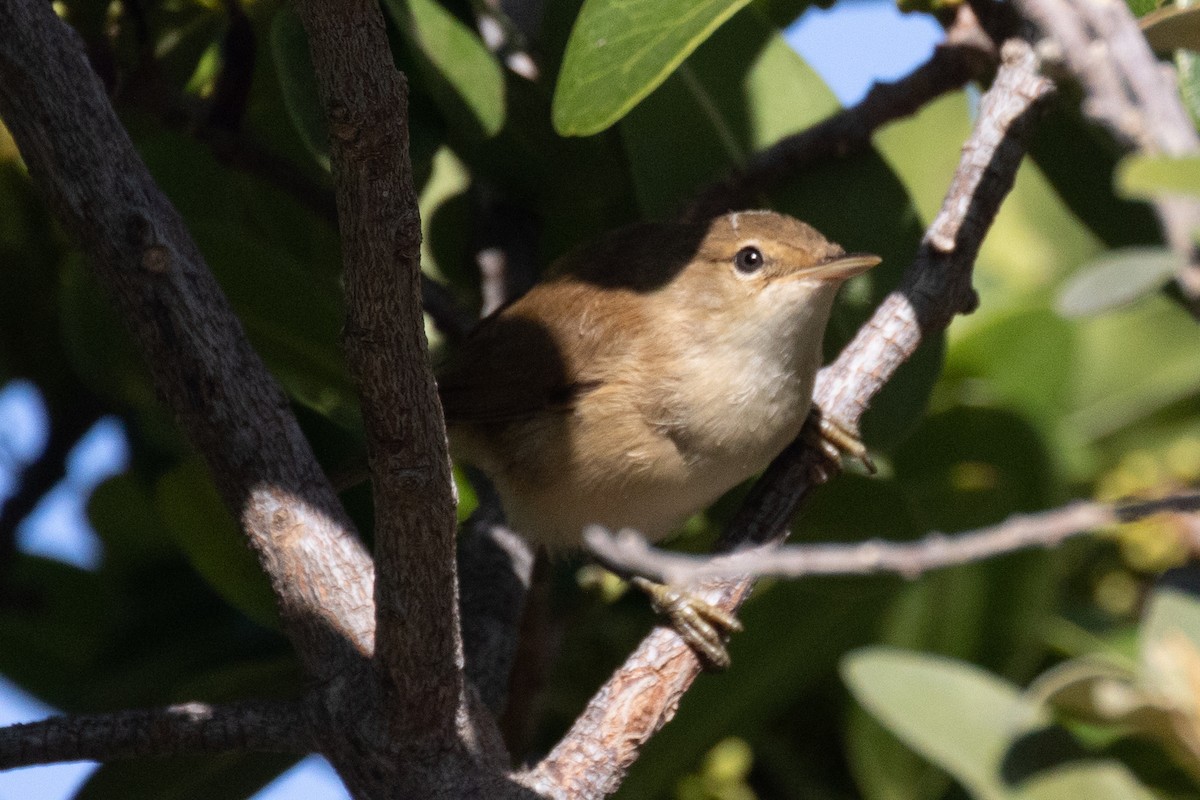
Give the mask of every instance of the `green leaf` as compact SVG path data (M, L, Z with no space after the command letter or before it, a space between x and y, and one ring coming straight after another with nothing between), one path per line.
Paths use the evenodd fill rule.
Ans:
M855 780L865 800L936 800L945 796L950 781L944 772L917 755L862 709L855 706L851 712L846 739L846 752Z
M1178 50L1174 57L1177 71L1180 96L1187 110L1194 125L1200 122L1200 54L1190 50Z
M620 128L642 214L647 217L660 217L673 213L700 188L744 163L752 153L771 144L783 136L802 130L838 109L836 98L818 74L796 53L756 9L749 9L730 20L650 97L623 120ZM832 180L811 180L827 192L841 194L842 186ZM753 58L730 60L731 52L755 54ZM841 176L845 168L840 165L830 173ZM861 250L866 248L847 240L852 249ZM814 223L824 234L836 235ZM870 196L859 191L860 202Z
M1030 153L1037 167L1053 186L1053 191L1088 228L1091 233L1110 248L1140 245L1158 241L1161 235L1154 213L1147 204L1119 197L1114 193L1112 175L1122 155L1108 135L1098 129L1083 116L1078 97L1059 92L1049 99L1045 113L1039 120L1030 143ZM1072 249L1056 234L1066 228L1046 213L1025 212L1029 226L1056 261L1074 262ZM1025 237L1015 241L1010 237L1003 241L1003 254L1011 253L1027 265L1030 246ZM1032 170L1023 169L1000 217L1011 216L1012 201L1030 193L1022 185ZM1035 268L1042 275L1054 273L1038 264Z
M189 220L192 233L243 322L252 343L293 398L350 430L360 427L356 397L338 347L342 322L341 293L335 278L324 265L305 264L270 239L256 235L254 229L234 227L231 220L206 218Z
M1081 320L1076 327L1079 342L1071 369L1071 413L1061 421L1065 434L1081 442L1094 442L1177 403L1200 396L1200 330L1190 316L1175 303L1161 295L1152 295L1121 312Z
M1097 688L1117 684L1131 686L1137 675L1128 664L1111 657L1088 655L1063 662L1042 673L1029 687L1027 695L1041 703L1046 703L1072 714L1084 714L1089 720L1112 719L1111 713L1096 708L1095 697Z
M1020 800L1064 800L1068 798L1086 798L1090 800L1161 800L1159 796L1141 784L1122 763L1110 759L1095 759L1061 765L1037 775L1023 785L1019 794Z
M1155 10L1139 19L1139 24L1148 43L1158 55L1169 55L1179 49L1200 50L1200 7L1192 8L1174 6Z
M121 319L85 265L81 254L73 253L67 257L62 270L60 303L62 310L60 317L64 350L80 380L97 393L133 407L143 407L156 403L154 390L143 361Z
M319 96L306 33L298 16L290 6L284 6L276 13L271 24L270 45L288 115L305 146L325 171L329 171L330 164L328 123Z
M154 46L154 63L157 74L170 86L183 86L195 73L206 52L210 52L214 44L218 46L225 27L224 14L220 13L213 7L206 8L197 2L182 10L172 26L171 34L158 39Z
M87 513L89 521L104 544L104 569L123 576L132 574L152 563L178 555L177 551L165 535L152 497L142 481L130 472L109 479L96 488L88 500Z
M238 661L203 672L193 679L184 679L174 691L175 696L183 698L201 698L208 702L232 702L248 697L263 699L294 699L303 692L307 684L307 679L294 652L289 652L281 656L267 660Z
M947 379L969 384L977 406L982 400L991 405L1020 411L1026 424L1032 423L1043 436L1051 436L1058 422L1070 409L1071 373L1062 365L1075 363L1077 356L1076 332L1071 324L1045 308L994 309L973 328L960 336L951 352L946 369Z
M90 670L115 628L120 605L110 588L98 574L47 559L24 556L14 560L4 580L5 603L0 608L0 673L35 695L61 708L77 706L81 696L87 694L92 676Z
M269 584L256 559L249 549L239 528L228 514L205 469L198 461L192 460L170 471L159 481L155 492L158 511L172 536L186 553L195 567L223 598L261 625L277 629L279 625L277 605Z
M1125 158L1118 164L1115 179L1118 190L1126 196L1145 199L1150 199L1163 194L1182 194L1200 197L1200 156L1177 157L1161 156L1142 156L1136 155Z
M692 0L687 3L664 3L657 0L586 0L572 30L556 85L553 106L553 125L563 136L585 136L595 134L614 124L667 78L706 38L750 0Z
M909 438L892 453L897 489L903 494L906 507L919 521L923 533L929 530L960 531L997 522L1017 510L1029 510L1051 506L1059 491L1045 442L1024 416L988 407L956 408L925 418ZM938 571L904 587L895 601L882 613L884 641L890 644L970 660L1011 677L1026 679L1037 666L1043 651L1039 631L1053 612L1055 601L1053 558L1044 552L1025 552L991 562Z
M1126 0L1127 5L1135 17L1141 17L1155 10L1158 6L1160 0Z
M1147 687L1174 699L1181 700L1180 707L1191 707L1188 679L1180 677L1193 674L1200 663L1200 599L1194 594L1167 586L1156 589L1151 596L1141 625L1139 658L1140 664L1139 675Z
M476 34L435 0L385 0L385 7L411 47L418 55L418 67L435 102L451 123L477 130L487 137L494 136L504 125L506 113L504 75L500 65Z
M1124 665L1110 660L1094 657L1083 657L1062 663L1043 673L1029 689L1029 695L1073 719L1096 725L1117 725L1162 739L1170 739L1172 735L1172 721L1169 714L1157 703L1154 697L1136 684L1134 673Z
M818 0L814 2L810 0L756 0L755 5L776 27L783 29L788 27L797 21L800 16L810 7L814 5L821 8L828 8L833 5L833 0Z
M1063 286L1056 303L1057 312L1067 318L1089 316L1109 311L1129 304L1144 296L1158 291L1168 282L1179 266L1179 257L1172 251L1163 248L1137 247L1108 252L1078 269Z
M336 233L287 195L270 190L246 175L225 173L210 151L191 139L174 134L157 132L140 141L140 151L155 177L185 218L198 246L241 319L252 343L293 398L350 430L360 427L356 398L338 346L343 316L338 272L339 254Z
M1141 634L1143 645L1156 641L1173 632L1181 633L1193 644L1200 648L1200 599L1193 593L1167 586L1155 590L1150 597L1143 620Z
M1001 769L1014 740L1043 726L1047 717L1014 686L968 664L891 648L873 647L857 651L843 660L842 676L860 704L904 742L959 780L977 799L992 800L1011 796Z

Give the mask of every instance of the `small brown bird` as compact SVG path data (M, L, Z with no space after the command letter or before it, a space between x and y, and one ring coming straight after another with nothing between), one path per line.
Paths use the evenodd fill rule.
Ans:
M454 455L482 469L493 480L512 527L531 541L555 549L579 546L584 526L595 522L612 530L632 527L655 541L671 533L682 521L764 467L798 434L810 409L814 380L821 363L823 335L838 287L881 261L874 255L848 254L803 222L767 210L726 214L711 221L640 224L621 229L557 262L546 279L517 301L482 322L437 379Z
M578 546L584 526L594 522L614 530L627 526L657 540L732 487L763 469L797 434L810 409L813 383L822 358L822 340L837 290L845 280L878 264L878 256L847 253L801 221L769 211L731 213L706 223L652 223L626 227L558 261L547 278L520 299L481 323L437 380L455 455L481 468L494 482L513 528L534 542L553 548Z

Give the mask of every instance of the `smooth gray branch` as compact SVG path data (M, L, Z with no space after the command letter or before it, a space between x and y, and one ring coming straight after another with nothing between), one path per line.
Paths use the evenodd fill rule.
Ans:
M855 544L767 545L715 557L697 556L653 548L637 531L624 530L614 534L596 525L584 533L587 546L602 564L624 575L637 575L659 582L683 585L714 578L735 578L743 576L798 578L820 575L859 575L891 573L914 579L928 571L971 563L1033 547L1053 548L1073 537L1121 522L1127 522L1164 512L1194 512L1200 510L1200 493L1185 493L1157 500L1118 504L1078 501L1056 510L1014 516L998 525L952 535L933 533L918 541L898 542L876 539Z
M232 752L264 752L308 754L316 747L303 707L298 703L253 703L216 705L194 702L155 709L123 711L103 714L63 716L0 728L0 769L78 760L106 761L131 757Z
M1050 93L1053 84L1037 74L1037 62L1028 43L1011 39L1002 50L1003 62L994 84L981 101L980 115L938 219L930 229L921 250L898 291L888 298L839 359L822 374L818 398L824 411L854 430L865 406L923 338L941 331L955 314L973 309L975 300L969 281L975 256L1004 196L1010 189L1025 149L1021 142L1039 101ZM594 696L583 713L553 751L524 778L528 785L555 798L602 798L615 791L645 742L672 717L680 699L700 671L698 659L673 630L657 627ZM730 548L746 541L775 541L785 536L792 514L809 489L807 460L816 456L799 442L784 451L756 486L724 539ZM753 586L749 579L708 584L707 599L733 612Z

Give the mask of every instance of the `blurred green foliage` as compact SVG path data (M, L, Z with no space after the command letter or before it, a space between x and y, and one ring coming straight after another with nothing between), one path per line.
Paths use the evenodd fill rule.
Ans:
M887 577L764 582L745 609L731 672L703 676L630 772L622 798L1077 798L1185 797L1197 793L1200 665L1195 602L1186 591L1151 588L1162 571L1191 561L1195 545L1182 523L1150 520L1055 552L1024 553L907 582ZM802 541L911 540L930 530L958 531L1083 497L1153 496L1200 482L1200 328L1161 288L1167 275L1152 215L1139 200L1162 191L1200 192L1194 165L1142 160L1122 168L1121 196L1111 182L1119 152L1063 92L1050 110L975 267L981 308L923 347L869 410L863 429L883 469L875 479L851 472L816 494L794 526ZM421 203L424 267L469 308L480 302L476 249L519 239L537 272L572 246L631 219L664 217L765 146L836 111L834 96L778 32L807 2L695 2L684 25L670 3L550 0L527 40L541 75L534 81L509 72L476 34L476 5L448 0L388 0L385 5L396 61L411 82L410 149ZM32 188L10 139L0 138L0 383L21 376L40 387L55 425L96 405L124 420L134 456L130 471L95 492L88 513L105 546L102 567L91 572L23 554L0 566L0 673L66 711L297 694L303 679L276 623L268 590L195 458L160 405L124 328ZM339 251L323 120L301 25L275 0L244 3L242 19L214 0L123 3L64 0L143 158L185 219L258 349L287 390L321 461L334 470L360 452L361 421L340 353ZM816 166L762 203L805 219L850 249L880 252L886 264L846 289L827 339L834 353L898 280L940 204L972 122L974 89L942 98L876 134L873 150ZM554 564L554 665L518 759L544 752L651 623L641 599L579 586L571 560ZM101 768L83 790L83 797L245 797L288 765L287 759L163 760ZM701 550L737 506L738 490L689 525L678 546ZM360 493L347 494L348 509L369 533L370 510ZM231 115L222 93L241 83L247 101ZM234 59L248 25L255 58ZM1106 691L1125 702L1123 717L1097 699ZM447 346L430 326L435 354Z

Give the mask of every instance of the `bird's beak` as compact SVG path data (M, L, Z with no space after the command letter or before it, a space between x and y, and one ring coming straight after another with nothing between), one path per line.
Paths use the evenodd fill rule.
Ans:
M814 267L805 274L805 278L832 279L844 280L862 273L881 263L882 259L877 255L862 253L852 253L836 257Z

